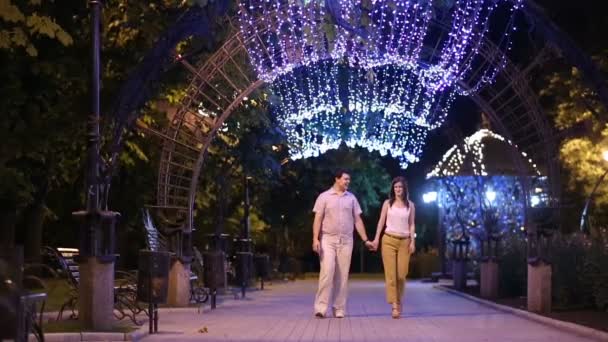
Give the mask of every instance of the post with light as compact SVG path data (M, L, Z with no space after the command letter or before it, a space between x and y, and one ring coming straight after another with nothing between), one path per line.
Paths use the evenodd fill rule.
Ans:
M492 190L486 191L486 197L488 205L484 208L482 214L485 237L481 241L480 285L480 295L484 298L496 298L498 295L498 276L499 272L498 255L498 249L500 240L499 229L499 220L497 208L495 207L496 193Z
M439 202L439 195L437 191L429 191L423 194L423 203L430 205L434 203L437 211L437 230L438 252L440 259L440 274L434 273L433 275L433 279L437 279L440 277L447 277L446 252L446 243L445 230L443 225L442 214L442 210L441 206Z
M101 187L100 166L101 162L100 153L100 91L101 83L100 78L101 64L100 57L101 43L100 32L102 5L101 0L90 0L92 45L92 74L91 87L92 105L87 124L87 150L86 201L86 209L74 212L73 216L80 224L79 255L76 259L79 265L78 315L83 328L90 330L108 330L112 328L114 301L114 265L116 257L114 250L115 236L114 232L116 220L119 214L112 211L102 210L101 203Z
M585 205L581 215L580 224L580 230L585 232L589 232L590 230L588 227L589 223L588 216L590 206L597 191L600 185L603 181L608 173L608 168L600 177L594 186L592 190L585 203ZM608 150L604 150L602 153L603 159L608 162Z

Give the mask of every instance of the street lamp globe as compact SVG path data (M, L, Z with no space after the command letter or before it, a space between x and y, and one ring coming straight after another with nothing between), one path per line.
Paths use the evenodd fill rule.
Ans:
M424 194L423 195L423 199L424 203L428 203L435 202L437 199L437 192L435 191L431 191Z
M493 203L496 198L496 192L492 190L488 190L486 193L486 197L490 203Z

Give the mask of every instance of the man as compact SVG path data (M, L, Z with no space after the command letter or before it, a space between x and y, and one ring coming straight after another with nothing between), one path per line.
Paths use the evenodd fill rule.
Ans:
M334 175L334 184L330 189L320 194L315 203L313 210L315 214L313 226L313 241L312 245L313 251L319 255L320 263L319 285L315 300L314 307L315 317L324 318L330 302L330 296L333 295L333 313L336 318L344 318L348 287L348 277L353 247L353 227L355 227L358 233L368 248L373 248L372 244L368 239L363 222L360 216L362 211L358 202L354 195L347 191L351 177L346 170L340 169Z

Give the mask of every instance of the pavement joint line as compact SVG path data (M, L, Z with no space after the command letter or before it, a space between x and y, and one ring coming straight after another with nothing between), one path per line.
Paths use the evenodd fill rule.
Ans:
M552 318L528 311L511 307L480 298L452 289L446 287L442 285L434 285L433 287L439 290L447 292L478 303L486 306L530 320L568 332L573 333L582 337L591 338L600 341L608 341L608 332L606 332L571 322L567 322Z

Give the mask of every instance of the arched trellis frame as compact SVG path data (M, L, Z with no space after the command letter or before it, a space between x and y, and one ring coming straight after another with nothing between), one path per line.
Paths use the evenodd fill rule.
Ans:
M240 70L236 61L246 57L245 42L238 31L234 28L234 33L215 54L198 68L183 62L192 73L192 78L185 96L170 124L162 134L163 146L157 186L157 208L164 210L182 212L188 219L188 229L192 229L194 201L200 174L203 168L206 151L216 133L225 121L242 102L244 98L263 85L263 81L251 77L252 70ZM536 161L543 166L550 179L557 179L556 168L552 162L556 151L554 135L550 124L539 106L536 95L527 82L528 73L539 66L548 56L548 50L543 48L525 69L519 69L509 62L494 83L485 87L471 98L489 117L500 134L510 139L520 146ZM498 60L494 57L502 52L489 41L485 41L480 54L491 64ZM467 88L466 80L460 85ZM518 161L519 156L513 156Z
M187 218L186 231L192 230L195 194L204 162L207 149L219 128L241 103L243 99L262 86L263 82L257 79L251 70L242 70L243 63L236 62L247 58L246 43L233 26L233 33L219 49L201 65L193 66L185 61L181 62L192 74L185 96L169 125L163 131L150 131L162 138L162 155L158 171L156 208ZM571 64L579 66L602 100L608 105L608 97L604 97L606 85L596 79L595 67L588 56L584 55L546 16L538 6L532 3L526 9L527 20L552 45L537 49L524 67L518 67L509 61L493 84L488 85L470 97L490 118L497 132L513 141L534 160L550 179L556 192L559 182L559 171L556 164L557 139L550 123L540 106L535 91L530 87L529 78L545 60L563 55ZM496 60L495 55L501 52L490 41L483 43L481 54L489 64ZM460 85L466 89L468 80L463 80ZM129 94L121 94L123 99ZM115 163L117 158L110 161Z

